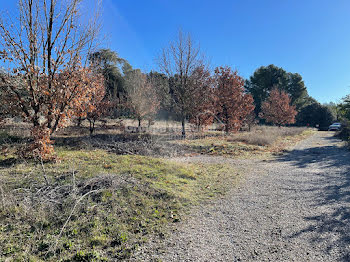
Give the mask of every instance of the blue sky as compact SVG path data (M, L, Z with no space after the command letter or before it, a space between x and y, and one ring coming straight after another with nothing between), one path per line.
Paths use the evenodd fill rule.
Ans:
M248 78L259 66L273 64L282 67L287 71L301 73L310 95L322 102L337 101L350 92L350 0L344 0L163 0L103 0L102 33L105 37L103 41L103 47L108 47L118 52L120 56L128 60L132 65L145 71L157 68L155 60L162 47L166 46L169 41L175 37L179 28L186 32L190 32L195 39L200 42L201 48L211 62L212 67L224 65L230 66L238 70L243 77ZM1 2L1 9L6 8L14 10L15 5L14 1Z

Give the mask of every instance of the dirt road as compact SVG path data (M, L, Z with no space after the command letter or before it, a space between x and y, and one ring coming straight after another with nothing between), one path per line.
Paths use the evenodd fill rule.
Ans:
M239 165L247 170L245 179L238 188L233 189L227 196L208 205L200 207L189 220L180 225L163 244L164 249L154 252L148 260L157 259L164 261L350 261L350 154L332 134L327 132L320 132L315 135L301 142L289 152L283 155L267 161L257 160L229 160L218 157L194 157L181 160L186 161L228 162L234 165Z

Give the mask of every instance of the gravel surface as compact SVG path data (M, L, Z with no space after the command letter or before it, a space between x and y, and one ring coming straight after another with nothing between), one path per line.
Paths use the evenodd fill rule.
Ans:
M226 196L196 209L189 219L179 224L166 239L143 249L137 255L137 260L142 261L323 261L350 261L350 154L330 132L320 132L315 135L301 142L286 154L267 160L237 160L218 157L202 156L178 159L179 161L226 162L247 170L244 180Z

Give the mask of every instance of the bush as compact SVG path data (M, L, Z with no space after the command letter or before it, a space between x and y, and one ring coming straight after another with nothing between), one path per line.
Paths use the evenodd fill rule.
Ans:
M350 135L350 128L347 126L343 126L341 130L338 132L337 132L335 136L340 138L341 139L345 141L349 141Z

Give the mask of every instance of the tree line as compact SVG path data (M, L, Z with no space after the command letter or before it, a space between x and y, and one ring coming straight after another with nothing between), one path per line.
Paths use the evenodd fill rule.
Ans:
M256 110L254 95L258 93L252 85L228 66L217 67L212 72L200 53L198 45L194 43L190 35L179 32L175 41L170 43L163 51L158 60L160 72L154 71L145 74L139 69L135 69L124 59L118 57L117 53L107 49L103 49L90 55L93 59L92 64L105 78L105 97L101 99L109 102L111 112L96 110L102 114L97 116L103 116L102 112L114 117L127 116L138 120L138 125L141 126L141 122L146 120L150 123L157 118L173 119L178 120L182 123L182 135L186 137L186 122L194 124L199 130L213 123L215 119L223 123L226 132L237 131L244 125L259 118L273 124L282 125L294 123L297 112L291 96L292 93L298 100L297 94L282 89L275 85L263 95L265 96L260 105L260 110ZM105 103L101 103L102 108L108 108ZM251 85L249 90L246 83Z
M146 73L134 68L114 51L107 49L98 49L96 44L100 27L98 20L98 9L91 17L89 23L83 24L80 18L82 0L61 1L53 0L20 0L18 7L18 22L14 22L12 17L0 16L0 59L2 67L0 74L1 117L20 116L23 120L32 124L31 134L34 141L28 149L29 154L37 154L42 157L51 156L53 149L50 137L56 130L65 126L72 119L77 119L78 125L82 119L89 119L91 134L97 120L102 117L112 117L129 116L137 119L140 127L143 120L147 120L149 124L161 114L179 120L182 124L182 136L186 137L186 125L188 121L200 129L211 124L216 118L223 123L226 132L238 131L243 126L256 120L279 125L291 124L314 125L314 117L309 115L310 107L315 108L317 114L325 108L309 96L301 76L272 65L259 67L247 81L228 66L219 66L211 70L198 44L191 36L180 31L175 39L164 48L157 60L159 70Z

